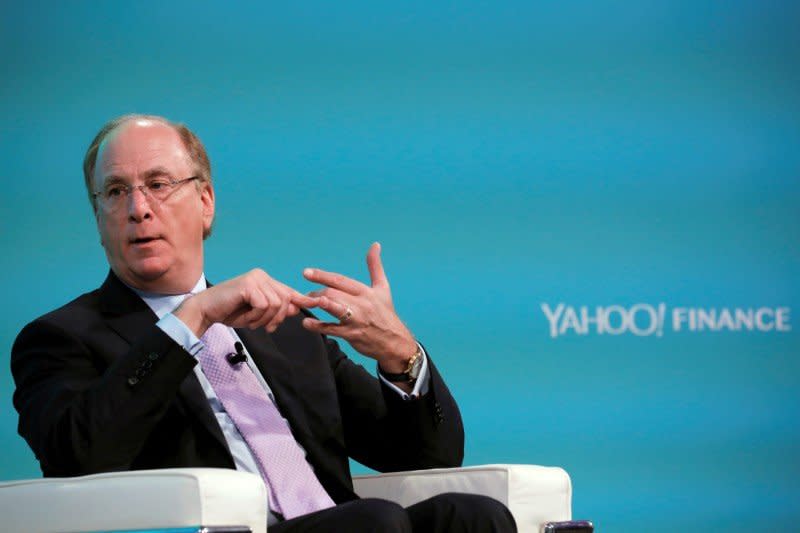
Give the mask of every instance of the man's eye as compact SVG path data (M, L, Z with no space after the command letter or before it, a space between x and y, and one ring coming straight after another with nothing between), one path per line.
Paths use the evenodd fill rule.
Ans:
M125 191L125 187L121 186L111 186L106 189L105 193L106 197L111 198L116 198L122 195Z
M162 191L169 188L169 181L165 180L156 180L148 183L147 186L149 190L154 191Z

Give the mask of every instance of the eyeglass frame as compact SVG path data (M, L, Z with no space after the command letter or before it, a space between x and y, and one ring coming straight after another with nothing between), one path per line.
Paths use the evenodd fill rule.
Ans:
M132 185L122 182L117 185L124 191L124 196L129 199L135 190L139 190L148 201L156 200L158 204L162 203L168 199L181 185L193 180L202 180L201 176L194 175L183 179L177 180L170 178L166 180L169 185L170 189L167 195L162 199L157 199L147 188L153 183L146 183L139 185ZM111 210L106 202L107 200L103 195L107 192L106 190L92 191L93 199L101 204L105 208L110 211ZM117 207L123 204L119 203Z

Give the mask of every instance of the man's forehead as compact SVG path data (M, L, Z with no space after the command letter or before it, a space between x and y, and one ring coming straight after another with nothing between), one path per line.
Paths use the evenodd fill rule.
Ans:
M177 131L170 125L160 121L143 118L137 118L120 125L107 135L99 147L96 177L101 180L108 175L120 176L125 174L149 172L152 168L171 169L175 172L185 171L184 167L190 164L190 157Z
M185 149L178 133L170 124L160 121L142 118L124 122L109 133L100 145L99 150L102 153L125 151L137 151L157 148L161 148L166 144L172 144L172 148L179 149L185 152Z

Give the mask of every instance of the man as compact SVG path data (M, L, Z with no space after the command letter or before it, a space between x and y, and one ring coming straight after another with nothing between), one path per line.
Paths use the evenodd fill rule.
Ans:
M203 240L210 234L215 205L209 160L199 139L188 129L158 116L128 115L106 123L91 144L84 162L85 181L111 272L101 287L30 323L19 335L12 350L12 370L17 386L13 401L20 415L19 432L30 444L46 476L70 476L117 470L198 466L236 468L261 474L270 493L270 531L514 531L513 519L502 505L486 497L454 494L442 495L406 509L383 500L359 500L353 492L347 456L380 471L457 466L463 458L463 430L458 408L433 363L395 313L377 242L367 255L371 285L318 269L306 269L303 276L325 288L305 296L257 269L215 285L207 285L203 270ZM379 380L349 360L329 336L345 339L359 352L377 361ZM319 308L341 319L337 322L322 322L306 309Z

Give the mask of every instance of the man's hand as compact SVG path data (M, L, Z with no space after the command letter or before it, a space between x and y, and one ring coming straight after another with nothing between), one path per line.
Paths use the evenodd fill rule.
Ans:
M370 286L338 274L310 268L305 269L303 273L307 280L328 286L324 289L312 292L308 295L317 299L319 307L341 320L337 324L309 318L303 319L303 326L310 331L336 336L348 341L353 348L362 354L377 360L384 371L391 373L399 373L405 370L408 360L415 354L417 347L414 337L395 312L389 286L380 257L380 243L374 243L367 253L367 264L371 281Z
M304 295L272 278L262 270L254 269L247 273L207 289L184 301L173 313L200 338L213 323L220 323L233 327L247 327L252 329L263 327L269 332L273 332L286 317L296 315L301 307L317 307L319 302L317 298Z

